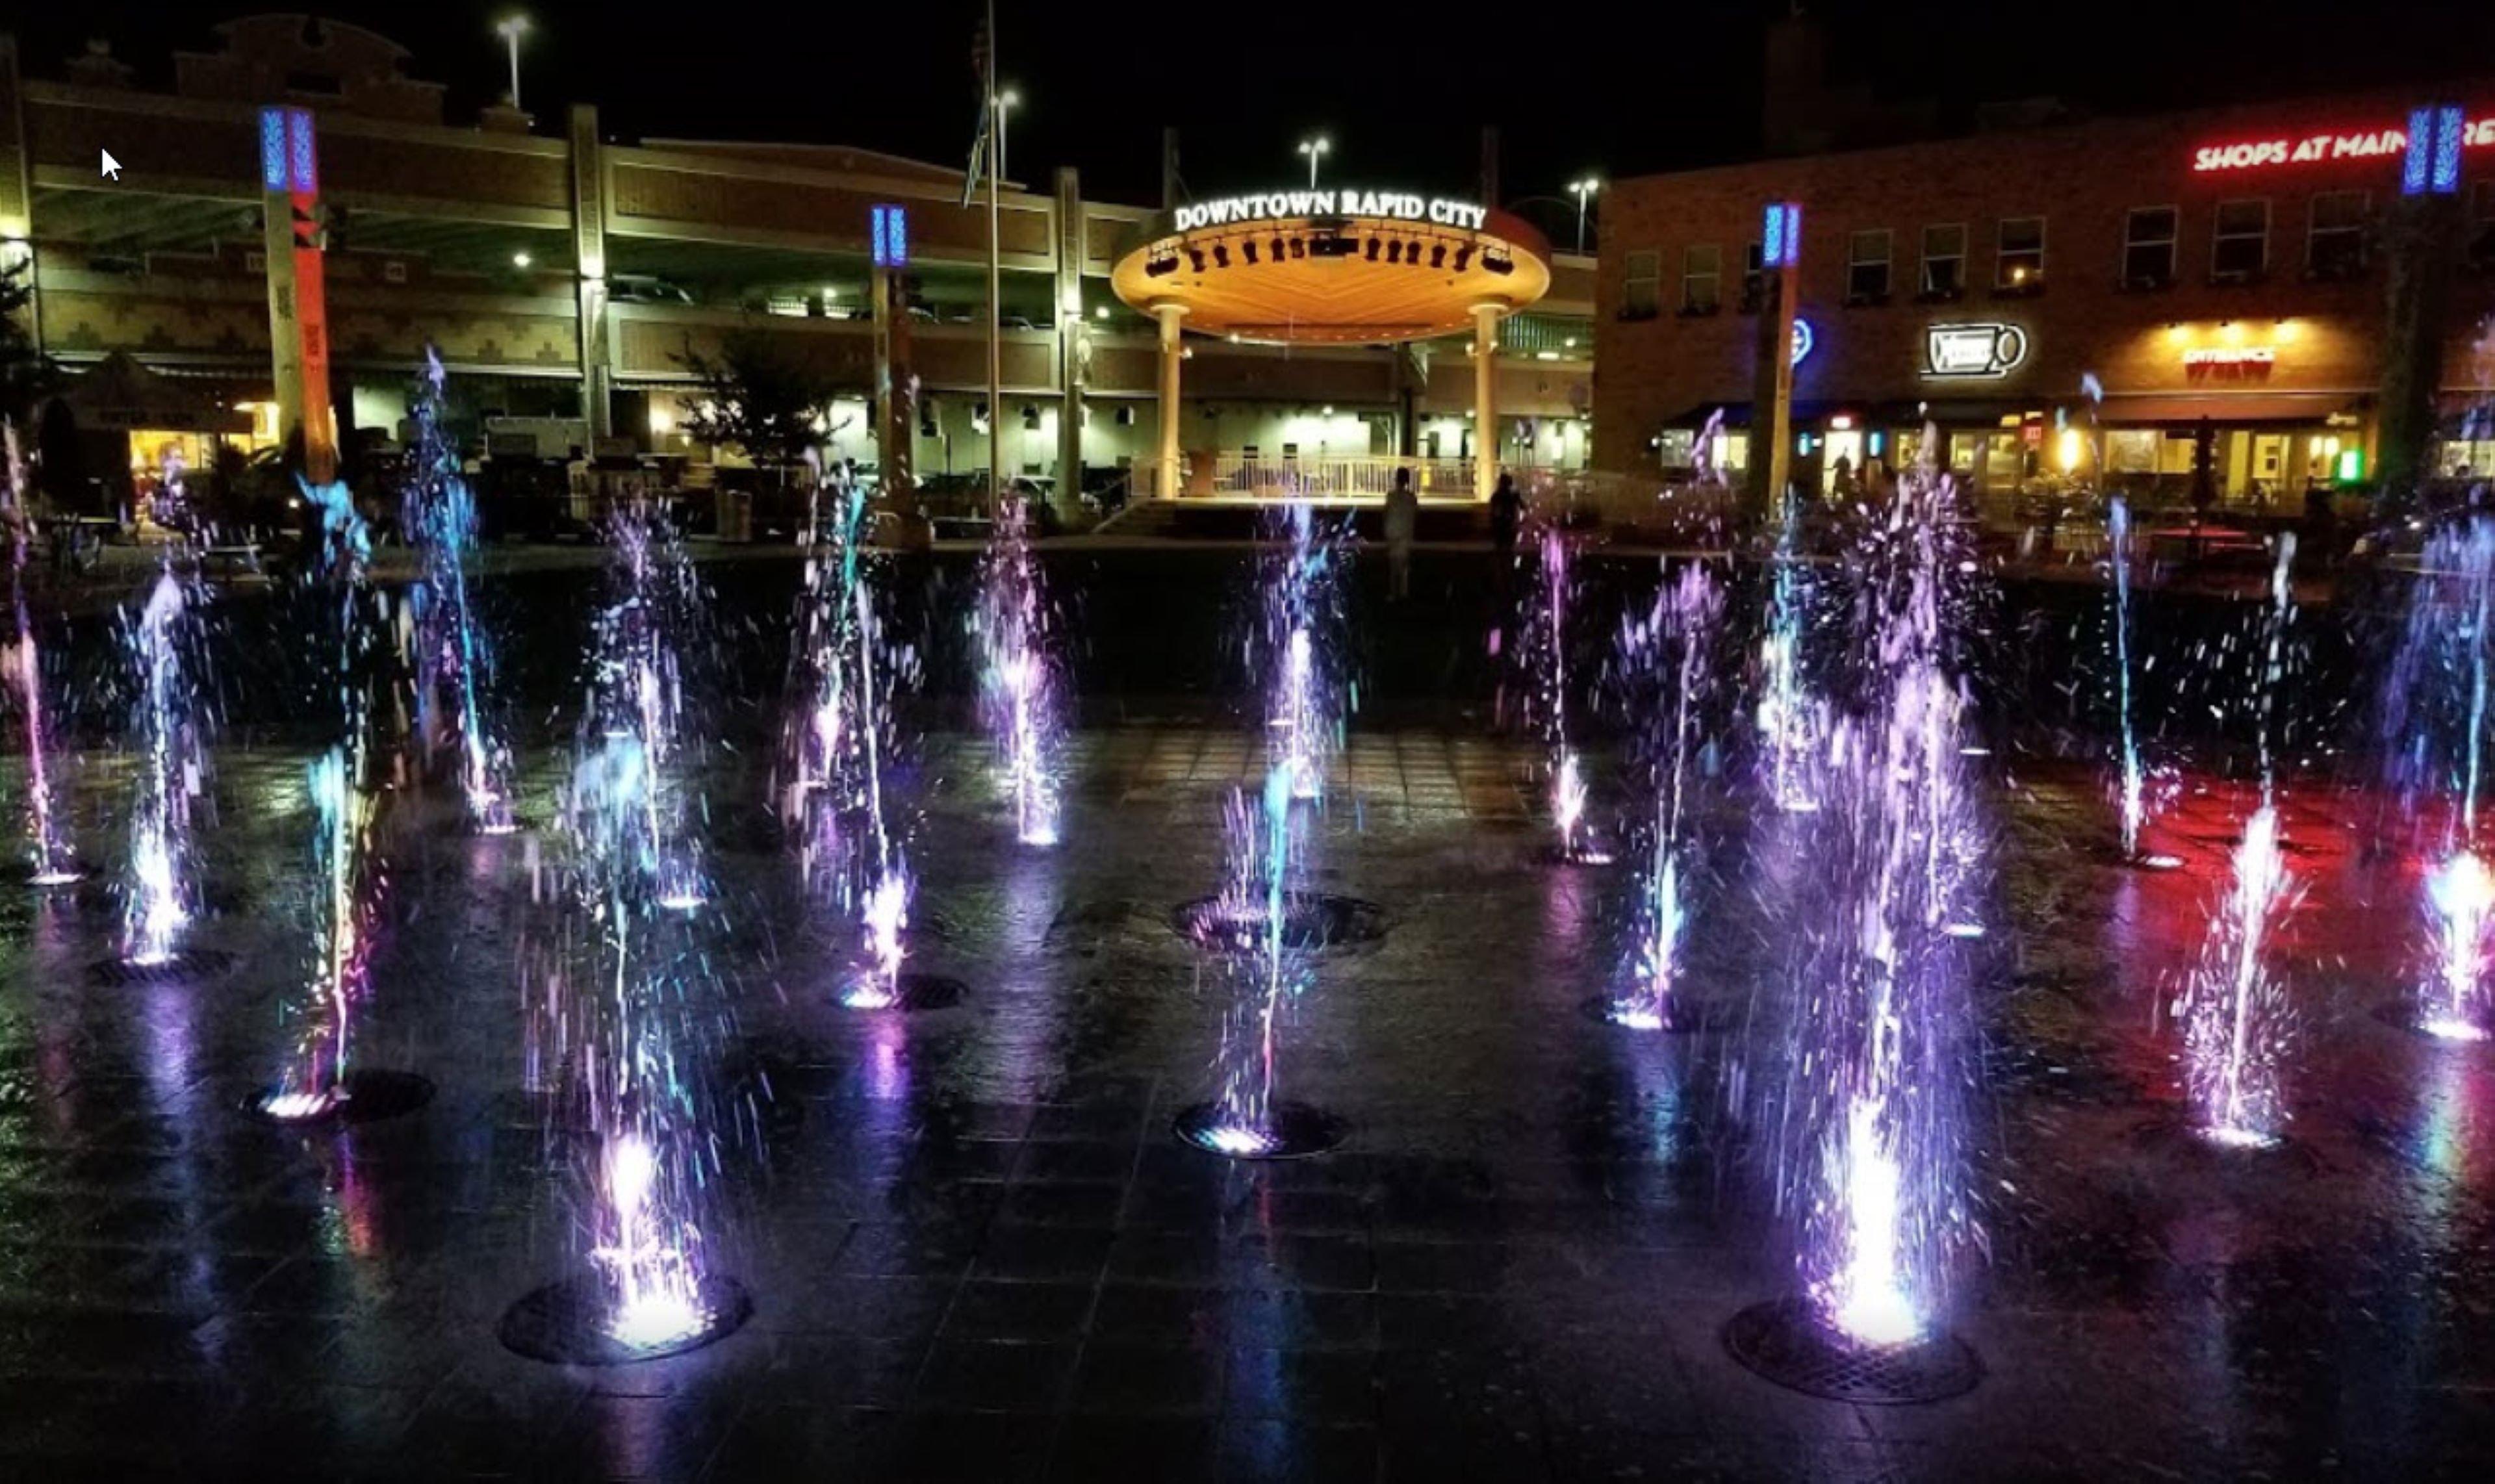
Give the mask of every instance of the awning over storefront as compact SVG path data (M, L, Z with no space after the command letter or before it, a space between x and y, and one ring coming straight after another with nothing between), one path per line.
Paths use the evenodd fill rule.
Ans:
M2353 413L2362 399L2344 393L2237 393L2205 395L2109 396L2099 409L2098 419L2104 425L2189 427L2205 418L2214 425L2240 425L2254 423L2322 424L2336 415Z
M1851 416L1863 426L1901 428L1930 422L1947 428L2000 424L2004 419L2048 412L2048 403L2031 400L1956 398L1923 400L1847 401L1824 399L1798 399L1792 407L1792 421L1797 428L1810 428L1834 416ZM1662 421L1660 426L1671 429L1699 429L1720 410L1722 427L1746 428L1750 421L1750 402L1699 403Z
M80 429L103 432L142 429L174 432L244 434L253 430L250 415L225 407L215 398L213 386L196 381L178 380L149 370L126 353L116 351L79 378L61 397Z

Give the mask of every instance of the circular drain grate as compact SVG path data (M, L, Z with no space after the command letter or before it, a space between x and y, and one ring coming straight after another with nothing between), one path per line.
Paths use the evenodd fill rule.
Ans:
M506 1312L498 1327L498 1337L507 1348L529 1358L560 1364L620 1365L689 1352L729 1336L752 1316L754 1305L745 1287L730 1277L710 1277L701 1281L696 1291L694 1323L673 1334L637 1343L612 1333L609 1292L603 1281L594 1273L548 1285L526 1294Z
M179 952L160 962L144 965L117 957L98 961L90 967L91 978L100 985L127 987L190 982L209 978L228 971L234 962L231 955L216 950L201 949Z
M269 1123L299 1127L325 1125L354 1126L375 1123L411 1114L427 1105L435 1096L435 1086L427 1078L411 1072L381 1068L356 1068L347 1073L336 1085L336 1094L324 1108L304 1117L282 1117L270 1111L271 1100L280 1090L274 1086L262 1089L244 1101L245 1111Z
M1282 944L1292 951L1306 951L1372 941L1384 934L1383 911L1373 904L1350 897L1322 893L1291 891L1283 894ZM1203 950L1227 953L1255 951L1267 929L1260 904L1241 910L1217 895L1184 903L1171 915L1175 930Z
M1263 1127L1249 1128L1232 1121L1213 1102L1198 1103L1183 1109L1174 1120L1174 1131L1180 1140L1195 1148L1233 1159L1258 1160L1302 1158L1327 1152L1340 1145L1347 1130L1341 1120L1316 1107L1292 1100L1273 1104Z
M1981 1362L1966 1344L1945 1333L1894 1345L1865 1345L1832 1328L1806 1299L1790 1295L1743 1310L1727 1324L1722 1339L1729 1353L1745 1368L1776 1384L1814 1397L1861 1405L1900 1406L1943 1401L1972 1391L1983 1376Z

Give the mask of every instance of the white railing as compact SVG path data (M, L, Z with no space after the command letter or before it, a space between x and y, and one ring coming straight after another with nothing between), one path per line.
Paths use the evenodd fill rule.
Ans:
M1475 497L1472 460L1368 454L1273 456L1223 449L1217 452L1182 454L1179 498L1317 499L1382 499L1393 487L1397 470L1408 470L1418 493L1441 501ZM1155 458L1138 462L1131 480L1139 499L1157 491Z

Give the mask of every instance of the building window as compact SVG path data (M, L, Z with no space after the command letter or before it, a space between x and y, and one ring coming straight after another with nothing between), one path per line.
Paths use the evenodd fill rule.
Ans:
M1887 229L1857 231L1850 235L1846 302L1860 304L1885 303L1890 294L1891 277L1892 234Z
M2495 268L2495 180L2477 182L2473 187L2470 228L2464 254L2466 263L2475 268Z
M1921 294L1926 298L1955 299L1963 294L1965 286L1966 229L1963 225L1926 226L1923 232Z
M1720 309L1720 246L1716 244L1689 245L1684 249L1681 313L1687 315L1712 315Z
M1995 289L2024 292L2042 288L2045 269L2046 219L2040 216L2001 219L1998 230L1998 246Z
M2179 215L2176 207L2133 208L2128 212L2121 274L2122 287L2135 289L2155 288L2170 286L2174 280Z
M2345 278L2361 271L2364 263L2364 239L2369 198L2363 191L2319 193L2311 200L2307 250L2307 275L2316 278Z
M1624 320L1651 319L1658 313L1661 254L1656 250L1630 251L1625 257L1625 275L1623 298L1619 317Z
M2241 282L2257 278L2266 267L2270 208L2267 199L2225 201L2217 205L2212 241L2212 277L2223 282Z
M1759 242L1753 241L1746 245L1740 307L1741 313L1757 313L1763 301L1763 249Z

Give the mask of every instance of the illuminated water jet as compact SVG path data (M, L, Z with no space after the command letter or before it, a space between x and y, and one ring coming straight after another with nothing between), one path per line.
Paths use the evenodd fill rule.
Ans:
M1689 1017L1679 1005L1680 954L1688 920L1687 867L1696 850L1689 824L1690 797L1704 723L1703 706L1712 684L1713 641L1724 610L1719 591L1706 564L1692 562L1664 587L1649 617L1625 623L1616 647L1616 664L1638 722L1639 752L1648 800L1646 859L1640 871L1625 992L1610 1004L1607 1017L1629 1030L1651 1031L1684 1028Z
M26 758L25 807L29 883L42 889L72 884L81 880L58 810L51 768L52 751L40 645L29 608L26 569L33 532L24 503L25 479L15 424L0 425L0 525L5 525L9 548L15 636L0 653L0 669L19 700Z
M2172 854L2148 851L2141 847L2141 835L2159 792L2143 760L2136 732L2132 605L2132 521L2127 500L2119 493L2109 498L2108 540L2114 602L2112 628L2117 722L2119 856L2122 861L2142 870L2164 871L2178 868L2183 862Z
M409 457L409 477L402 490L402 524L418 549L422 573L411 592L417 736L431 757L451 757L470 828L485 836L516 833L511 750L487 718L495 667L492 639L476 611L468 569L477 544L476 501L463 474L457 443L443 428L446 372L429 345L411 411L416 431Z
M191 657L196 647L194 603L186 583L167 569L136 615L124 614L123 645L136 686L130 723L137 773L123 884L121 957L139 970L171 966L199 905L190 850L195 811L202 808L209 768L200 685L192 673Z
M1805 684L1802 650L1814 600L1808 566L1800 549L1802 502L1790 492L1783 504L1777 542L1770 567L1769 598L1760 654L1761 676L1757 721L1766 761L1768 792L1777 809L1802 815L1819 808L1812 776L1828 723L1826 705Z
M1014 815L1017 839L1028 846L1050 847L1060 843L1062 805L1060 772L1063 746L1059 667L1061 644L1047 599L1044 578L1032 544L1029 512L1022 498L1011 495L1002 502L981 566L981 594L975 620L980 650L982 713Z

